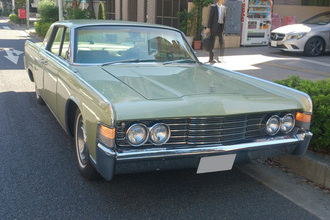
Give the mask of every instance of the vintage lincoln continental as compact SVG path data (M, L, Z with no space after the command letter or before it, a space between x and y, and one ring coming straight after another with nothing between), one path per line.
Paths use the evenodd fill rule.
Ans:
M35 85L36 100L40 104L46 103L58 121L68 134L74 137L78 168L84 178L92 179L101 174L106 180L111 180L115 174L173 169L196 168L197 174L231 169L234 163L245 160L284 154L301 155L305 153L312 135L309 131L312 111L312 102L307 94L270 82L239 73L230 71L199 62L194 52L181 31L170 27L150 24L114 21L87 21L82 20L57 22L52 25L42 43L25 42L25 67L30 79Z

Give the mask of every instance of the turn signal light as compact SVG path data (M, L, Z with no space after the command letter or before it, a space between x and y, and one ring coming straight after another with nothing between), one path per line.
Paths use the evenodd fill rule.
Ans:
M306 114L298 112L296 114L296 120L301 122L310 123L311 121L311 115Z
M101 142L110 148L114 147L115 132L115 128L110 128L101 124L99 124L98 128L98 132L97 136L100 142Z
M115 137L115 130L113 127L112 129L100 124L99 131L99 133L100 135L109 139L114 139Z

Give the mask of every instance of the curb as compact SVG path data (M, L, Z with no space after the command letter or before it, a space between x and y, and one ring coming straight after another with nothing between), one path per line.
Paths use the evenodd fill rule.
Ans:
M299 157L290 155L280 156L282 157L277 158L281 164L286 166L299 175L304 177L309 180L322 186L323 187L330 189L330 160L325 158L310 151L307 151L303 157Z

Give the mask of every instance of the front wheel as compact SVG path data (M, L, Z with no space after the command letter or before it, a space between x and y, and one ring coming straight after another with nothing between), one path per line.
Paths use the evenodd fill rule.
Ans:
M75 120L75 127L74 125L75 130L74 134L75 142L75 147L76 155L78 162L78 169L81 174L86 180L90 180L97 179L98 175L98 173L90 160L89 155L87 144L87 139L86 128L83 119L82 115L79 109L78 109L76 113Z
M317 56L321 55L324 51L325 47L324 41L319 37L314 37L310 39L309 39L306 44L304 49L304 53L309 56Z

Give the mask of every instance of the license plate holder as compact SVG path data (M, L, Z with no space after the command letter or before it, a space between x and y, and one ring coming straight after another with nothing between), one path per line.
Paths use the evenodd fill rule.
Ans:
M206 157L202 157L200 160L199 165L197 170L197 174L215 172L222 171L231 170L236 157L236 154L229 154L227 155L221 155Z
M277 41L271 41L271 46L273 47L277 47Z

